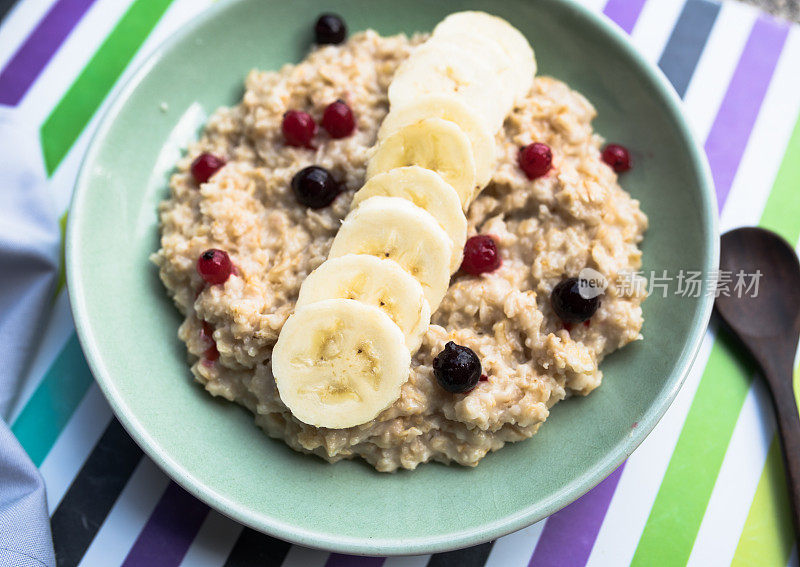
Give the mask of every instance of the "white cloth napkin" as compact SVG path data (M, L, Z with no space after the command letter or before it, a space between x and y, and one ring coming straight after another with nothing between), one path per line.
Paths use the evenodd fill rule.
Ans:
M15 123L7 114L0 112L0 343L3 353L0 357L0 500L0 565L29 566L55 566L44 484L40 474L6 424L38 344L37 337L43 325L45 316L52 304L58 270L60 240L58 220L49 186L44 180L40 158L41 153L35 131L23 124Z

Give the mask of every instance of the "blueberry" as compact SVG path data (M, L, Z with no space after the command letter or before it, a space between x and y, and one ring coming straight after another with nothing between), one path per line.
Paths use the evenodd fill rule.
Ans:
M454 393L462 393L473 389L480 380L482 373L481 363L475 352L468 348L449 341L434 360L433 365L434 374L439 384L444 390Z
M340 186L329 171L319 166L309 166L296 173L292 180L291 185L294 193L297 199L300 203L312 208L322 208L328 206L340 192Z
M347 33L347 29L346 25L341 17L335 14L329 13L323 13L317 20L314 28L316 43L320 45L327 44L337 44L341 43L345 40Z
M579 279L572 277L564 280L557 284L551 293L551 306L560 319L566 323L581 323L591 318L600 306L600 296L586 298L581 295L579 290L580 288Z

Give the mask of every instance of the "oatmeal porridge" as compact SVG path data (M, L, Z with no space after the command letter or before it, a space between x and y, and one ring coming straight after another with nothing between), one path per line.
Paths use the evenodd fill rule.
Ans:
M432 308L417 351L411 353L410 370L393 402L370 421L345 428L318 427L298 419L282 400L272 373L272 353L284 325L293 312L304 280L327 259L335 236L350 210L354 193L364 185L370 152L389 107L388 90L397 69L428 36L382 36L366 30L341 43L316 47L302 62L273 72L251 71L241 103L215 112L172 176L169 198L160 205L161 247L153 257L164 285L184 318L178 335L186 344L193 377L211 394L241 404L254 414L256 425L296 450L317 455L331 462L360 456L380 471L408 470L430 460L472 466L508 442L526 440L536 432L557 402L573 395L587 395L600 385L603 373L597 367L606 355L641 337L643 286L634 286L633 294L621 294L616 283L620 275L638 270L641 260L639 245L648 223L637 202L619 186L616 172L601 159L603 139L593 131L594 107L580 94L556 79L540 76L514 105L494 137L497 159L486 187L470 201L466 214L468 239L462 268L454 273L438 308ZM604 275L608 285L584 322L570 322L558 309L554 288L589 267ZM434 369L434 360L452 343L478 357L480 378L461 394L444 388ZM299 202L293 179L311 165L319 169L316 199L329 202L317 207ZM298 108L303 112L288 135L284 126L285 114ZM540 145L550 153L544 175L532 175L543 156ZM521 160L520 148L531 148L528 161ZM325 183L335 183L336 191L327 197ZM347 107L328 110L335 100ZM198 272L198 258L207 263Z

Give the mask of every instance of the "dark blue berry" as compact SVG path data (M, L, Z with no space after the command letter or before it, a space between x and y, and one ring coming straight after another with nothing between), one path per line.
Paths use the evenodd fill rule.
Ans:
M581 323L591 318L600 306L600 296L588 298L584 297L580 294L580 288L579 279L574 277L563 280L555 286L551 294L551 305L557 316L565 323Z
M293 177L291 185L294 193L299 202L311 208L322 208L328 206L340 192L340 186L329 171L319 166L308 166L300 171Z
M439 384L444 390L454 393L462 393L473 389L480 380L482 373L481 363L475 352L468 348L449 341L433 362L434 374Z
M345 40L347 33L347 28L342 18L336 14L328 13L323 13L317 20L315 26L315 35L316 43L321 45L326 44L337 44L341 43Z

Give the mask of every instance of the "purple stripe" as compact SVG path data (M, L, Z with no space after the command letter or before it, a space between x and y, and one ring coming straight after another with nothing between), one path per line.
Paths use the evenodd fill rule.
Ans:
M729 192L775 68L789 31L789 26L765 16L760 16L754 24L705 144L705 148L714 179L720 212Z
M371 557L346 555L335 553L331 553L324 567L381 567L385 561L385 557Z
M143 528L123 563L123 567L149 567L156 565L163 567L176 566L180 564L209 511L208 507L171 481L146 524Z
M641 13L646 0L608 0L603 12L608 17L623 29L626 33L630 34Z
M529 564L529 567L581 567L585 565L592 549L624 467L624 463L587 494L548 518Z
M57 0L0 73L0 104L16 106L52 57L95 0Z

